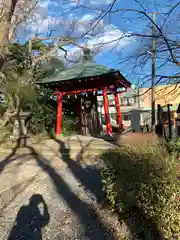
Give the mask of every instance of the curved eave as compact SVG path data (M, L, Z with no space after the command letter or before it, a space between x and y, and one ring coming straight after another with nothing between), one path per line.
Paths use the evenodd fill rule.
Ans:
M54 88L59 86L59 87L63 85L67 84L67 82L75 82L81 81L82 84L85 80L91 80L93 78L97 78L97 77L101 78L110 76L114 79L119 80L119 83L123 85L124 87L128 88L132 85L131 84L120 72L121 71L113 70L104 74L99 74L92 76L84 77L84 76L80 78L76 78L61 80L57 80L57 77L52 79L52 80L45 82L36 82L36 84Z
M119 70L117 71L116 71L119 76L120 79L124 81L124 82L127 86L127 88L131 87L132 83L125 78L120 72Z

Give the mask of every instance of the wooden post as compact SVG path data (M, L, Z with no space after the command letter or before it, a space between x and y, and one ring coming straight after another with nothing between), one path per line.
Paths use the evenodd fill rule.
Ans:
M58 93L57 96L57 114L56 129L56 135L58 136L62 134L62 99L63 95L62 93Z
M170 108L171 104L167 104L168 117L168 121L169 133L169 138L172 139L172 125L171 116L171 112Z
M110 121L109 108L108 98L107 93L107 88L104 88L103 91L104 107L104 111L106 122L106 133L111 135L112 133L112 129Z
M82 131L82 110L81 97L79 98L78 107L78 120L80 131L81 133Z
M159 136L163 136L165 134L164 129L163 119L163 115L162 108L160 104L158 104L157 107L157 118L158 122L156 126L156 134Z
M120 109L119 97L119 93L117 93L117 90L114 94L115 100L116 109L117 113L117 125L118 123L120 130L122 127L122 115Z

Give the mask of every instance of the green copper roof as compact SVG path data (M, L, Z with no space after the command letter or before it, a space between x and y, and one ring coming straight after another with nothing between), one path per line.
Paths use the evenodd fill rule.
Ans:
M91 77L95 76L102 75L112 72L114 72L117 70L107 68L106 66L100 64L96 64L92 62L88 61L83 64L77 64L72 67L65 70L64 70L57 75L50 78L45 79L41 82L44 83L57 82L69 80L81 78Z

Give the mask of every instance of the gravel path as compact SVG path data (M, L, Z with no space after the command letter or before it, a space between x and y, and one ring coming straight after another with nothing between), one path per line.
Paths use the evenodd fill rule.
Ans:
M68 240L89 239L96 240L107 239L111 240L120 238L114 236L119 234L123 235L126 230L120 226L115 216L113 216L109 210L102 208L101 203L104 197L100 190L99 171L95 166L82 166L75 161L70 159L66 162L59 157L59 151L55 150L53 154L49 149L43 150L43 154L35 145L31 145L25 153L21 153L8 160L0 162L0 178L1 182L0 189L0 207L2 207L0 213L0 239L3 240L7 239L12 240L18 239L31 240L47 239L52 240Z

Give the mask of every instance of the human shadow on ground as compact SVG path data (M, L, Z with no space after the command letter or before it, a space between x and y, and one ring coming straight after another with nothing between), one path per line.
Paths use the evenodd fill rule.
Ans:
M49 165L49 161L39 154L33 147L29 146L28 148L30 149L32 154L36 160L38 165L46 172L51 179L54 185L59 196L63 198L66 202L70 208L75 214L78 218L80 222L81 226L83 226L84 232L82 237L81 235L81 239L86 239L93 240L97 239L99 240L103 240L107 239L108 240L112 240L114 239L113 235L109 232L105 226L101 221L95 209L90 205L80 200L63 179L55 170L54 168Z
M59 145L59 150L61 154L62 159L67 165L70 170L76 178L81 184L88 193L90 193L91 198L99 203L100 203L104 202L105 198L105 194L102 190L100 169L95 166L88 166L82 167L80 163L81 163L81 159L83 158L83 154L89 146L92 141L91 140L83 147L82 145L81 148L80 152L78 155L78 159L73 160L70 156L70 147L66 147L65 142L61 140L55 140Z
M43 198L40 194L34 194L30 199L28 205L23 205L20 209L17 215L14 225L8 238L8 240L37 240L42 240L42 228L46 226L49 223L50 217L47 206ZM42 204L43 206L43 213L40 212L39 205Z

